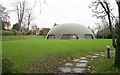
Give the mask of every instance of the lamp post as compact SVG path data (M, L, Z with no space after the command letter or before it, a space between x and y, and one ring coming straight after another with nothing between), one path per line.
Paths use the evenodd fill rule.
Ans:
M116 59L116 64L118 67L119 73L120 71L120 0L116 0L117 6L118 6L118 10L119 18L118 16L119 20L118 23L115 28L116 40L116 45L117 43L116 48L116 54L115 61Z
M106 46L107 50L107 58L110 58L110 46L108 45Z

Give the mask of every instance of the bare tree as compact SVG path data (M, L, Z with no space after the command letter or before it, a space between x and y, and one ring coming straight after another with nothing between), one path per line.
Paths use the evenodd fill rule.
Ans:
M102 28L103 29L100 29L97 33L97 37L100 38L100 37L104 39L105 38L111 38L111 32L108 26L103 25Z
M9 11L3 6L0 4L0 20L2 24L0 26L0 30L3 29L1 30L5 30L3 22L8 22L10 17L9 15Z
M32 3L34 3L35 4L31 7L29 7L27 1L25 0L20 0L17 2L15 2L13 3L14 7L13 5L14 9L13 11L17 13L18 22L19 28L20 31L20 28L22 24L22 23L27 24L27 29L29 32L29 27L31 22L34 18L33 19L32 11L38 3L40 5L40 9L37 10L40 10L40 14L41 12L42 6L41 5L41 0L34 0L36 1ZM45 1L43 2L47 4L45 0L42 0L43 1Z
M22 0L22 1L15 2L13 3L14 7L14 11L16 12L18 20L19 30L20 32L20 28L24 18L25 14L28 9L27 8L27 4L26 0Z
M112 13L113 8L110 7L110 2L109 2L106 0L97 0L93 1L91 6L89 7L93 9L91 10L95 13L94 16L96 16L98 18L102 18L103 20L103 18L108 20L108 24L112 35L112 44L115 49L116 49L115 58L115 65L119 67L118 68L120 67L120 45L119 47L120 43L119 44L120 41L120 40L116 39L118 40L116 40L115 36L116 37L120 39L120 37L120 36L117 35L115 31L119 32L117 31L119 31L117 26L118 26L118 20L117 22L116 18ZM114 23L117 23L116 26L116 28L114 27L115 25Z
M34 35L38 32L37 31L38 26L35 24L31 26L31 30Z
M0 6L0 19L3 21L9 21L7 20L11 17L7 14L9 14L9 12L6 8L1 5Z
M29 28L32 20L34 20L34 17L32 13L33 9L37 4L37 2L40 6L40 10L39 8L41 14L42 7L41 2L42 4L41 0L37 0L35 0L34 5L33 4L32 8L30 8L27 10L25 19L27 26L27 30L29 33ZM43 3L47 4L45 0L42 0L43 2Z
M26 25L27 25L27 32L29 32L29 28L32 21L33 19L34 21L34 17L32 13L32 8L29 8L26 13L24 20Z

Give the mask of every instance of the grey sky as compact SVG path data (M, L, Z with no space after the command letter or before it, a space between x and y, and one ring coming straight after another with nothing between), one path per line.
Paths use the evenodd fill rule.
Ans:
M40 15L39 8L40 10L39 5L37 5L33 12L35 17L35 20L32 22L35 23L40 27L50 27L50 29L53 25L55 23L59 24L64 23L78 23L83 25L92 27L96 25L95 24L98 20L97 21L95 17L92 17L93 12L92 14L91 9L88 8L88 7L92 0L46 0L47 4L43 4L42 2L42 12ZM14 1L17 1L15 0L0 0L1 4L2 4L6 7L8 8L6 9L12 9L12 7L11 3ZM15 13L12 13L11 16L11 24L13 24L17 22L17 19ZM27 0L29 4L29 5L33 6L33 4L35 0ZM109 1L112 1L113 5L115 5L115 1L111 0Z

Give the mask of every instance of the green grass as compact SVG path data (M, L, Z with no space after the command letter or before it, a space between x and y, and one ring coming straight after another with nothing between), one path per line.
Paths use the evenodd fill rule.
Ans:
M114 65L115 56L115 52L113 50L110 55L112 57L108 58L106 57L102 57L98 60L96 61L92 61L88 63L92 66L92 69L90 69L96 73L117 73L118 72L118 68Z
M61 58L62 59L66 59L70 57L71 58L77 58L81 56L83 56L89 54L93 54L101 51L105 51L106 49L106 45L110 45L110 46L112 49L110 50L113 50L112 46L111 46L112 41L110 39L108 40L97 39L93 40L47 40L40 36L3 36L2 48L2 52L3 58L7 58L8 59L12 62L14 63L14 68L20 72L27 72L26 70L27 68L29 73L32 70L28 70L32 67L37 65L38 69L37 68L38 72L53 72L56 68L54 67L58 67ZM47 63L47 67L46 65Z

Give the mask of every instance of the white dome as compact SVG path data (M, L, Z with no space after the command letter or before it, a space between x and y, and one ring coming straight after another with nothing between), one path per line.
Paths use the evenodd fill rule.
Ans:
M60 24L53 27L48 33L46 37L48 39L94 39L94 36L90 29L82 25L73 23L66 23L64 24Z

